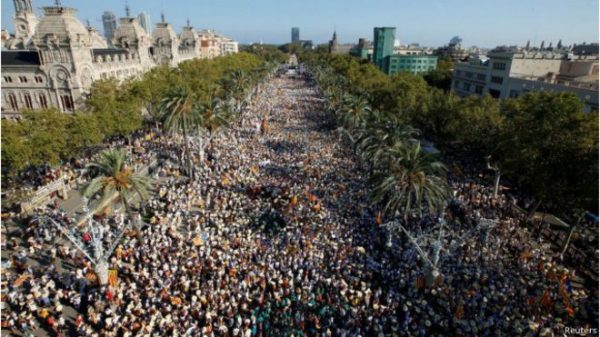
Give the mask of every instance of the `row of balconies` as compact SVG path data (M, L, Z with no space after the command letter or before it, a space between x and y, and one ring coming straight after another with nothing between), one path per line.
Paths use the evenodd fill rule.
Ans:
M115 54L114 56L110 55L97 55L94 60L95 63L101 63L120 62L125 62L132 61L130 62L137 60L138 58L136 54Z

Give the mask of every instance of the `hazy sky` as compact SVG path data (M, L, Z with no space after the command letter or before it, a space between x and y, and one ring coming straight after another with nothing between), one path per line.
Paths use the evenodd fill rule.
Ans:
M267 43L284 43L290 41L290 30L292 26L300 27L300 39L311 39L316 43L326 42L331 36L335 26L338 34L338 39L345 43L356 43L359 37L373 38L373 26L397 26L396 36L403 44L416 42L428 46L437 46L445 44L456 34L463 39L463 46L493 47L497 45L524 45L528 39L536 46L543 40L555 43L560 39L566 44L598 41L598 0L370 0L146 0L128 0L132 15L144 10L150 14L153 25L160 20L160 12L164 10L166 18L179 33L188 16L192 25L198 28L212 28L244 43L263 41ZM78 17L84 21L87 19L102 32L101 17L103 11L113 11L119 18L125 15L125 0L62 0L62 5L78 8ZM12 0L1 0L2 12L2 27L13 31L14 6ZM43 6L51 5L54 0L33 0L39 16Z

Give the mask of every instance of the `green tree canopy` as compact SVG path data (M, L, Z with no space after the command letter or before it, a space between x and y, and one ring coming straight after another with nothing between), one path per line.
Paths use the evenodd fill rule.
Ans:
M598 114L584 114L582 103L576 95L568 93L537 92L528 94L519 98L506 100L503 105L503 110L506 116L506 127L502 144L501 162L503 167L522 185L551 208L566 212L570 209L586 207L593 209L597 208L598 184Z

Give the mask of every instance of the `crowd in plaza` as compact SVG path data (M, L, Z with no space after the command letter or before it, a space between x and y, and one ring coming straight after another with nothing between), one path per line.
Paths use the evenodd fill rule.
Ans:
M41 327L53 335L104 336L346 336L563 336L564 326L595 326L598 322L598 290L572 286L578 272L563 267L546 241L533 237L511 205L518 200L506 192L492 198L491 179L482 179L479 171L464 170L448 177L454 197L443 221L453 234L444 236L439 268L441 275L432 286L425 285L425 263L412 242L401 236L391 237L368 202L367 178L348 143L326 124L331 117L324 110L320 93L301 78L278 76L269 79L243 113L243 123L235 123L215 136L206 148L193 148L197 176L192 181L184 177L173 154L179 152L182 139L149 130L132 138L131 153L139 168L159 158L168 158L152 173L157 189L140 211L148 223L130 229L110 259L110 268L118 271L118 281L107 286L97 286L89 276L94 267L68 243L53 244L58 234L54 229L31 226L24 234L21 247L16 240L5 243L16 261L8 271L3 295L2 330L27 334ZM413 217L409 227L415 233L426 233L441 220ZM39 211L65 223L74 222L73 216L51 207ZM39 267L26 263L46 254L50 264ZM483 218L495 220L490 228L477 227ZM125 138L111 143L113 147L125 146ZM65 307L74 308L74 317L67 316ZM111 220L100 221L108 230Z

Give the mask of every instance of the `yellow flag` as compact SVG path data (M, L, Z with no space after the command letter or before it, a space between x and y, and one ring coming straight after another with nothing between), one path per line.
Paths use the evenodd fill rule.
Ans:
M117 286L118 280L118 275L117 270L113 269L109 269L108 274L108 281L109 285L113 287Z

